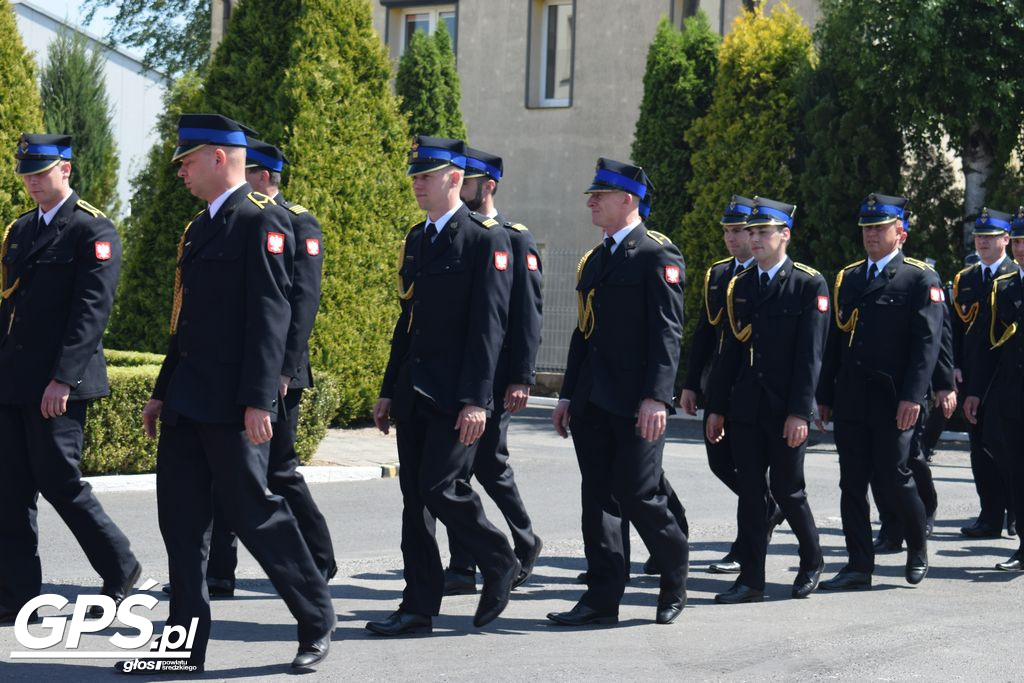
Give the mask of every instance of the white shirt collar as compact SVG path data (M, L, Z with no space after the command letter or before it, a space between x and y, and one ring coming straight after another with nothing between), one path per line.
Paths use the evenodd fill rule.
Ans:
M739 267L739 270L743 270L750 266L751 264L755 262L755 257L751 256L747 260L742 262L735 258L734 259L733 269L736 270L737 266Z
M618 247L628 234L643 221L638 220L618 230L610 236L614 242L610 253L614 253Z
M496 208L492 208L492 210L486 213L486 217L491 218L495 218L498 214L498 212Z
M982 262L980 262L982 269L986 269L990 271L990 274L993 280L994 279L999 268L1003 262L1007 257L1005 253L998 259L990 265L986 265Z
M876 265L877 274L880 274L896 254L901 250L897 248L877 262L874 262L869 258L867 262L869 272L872 264Z
M438 220L434 221L431 220L428 215L426 219L426 224L432 224L437 226L438 236L453 216L463 205L463 204L460 200L457 205L439 218Z
M244 181L232 187L219 196L212 202L208 206L209 213L212 219L229 197L237 190L245 184Z
M69 190L68 194L50 210L44 213L40 207L38 208L39 214L42 218L45 224L48 226L56 214L67 200L71 197L73 191Z
M760 265L758 265L759 279L761 273L767 272L769 277L769 282L774 278L776 274L785 262L785 257L776 264L773 267L766 271L762 269Z

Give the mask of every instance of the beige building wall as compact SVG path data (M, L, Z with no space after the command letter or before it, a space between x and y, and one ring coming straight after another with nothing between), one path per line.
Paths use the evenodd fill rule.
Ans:
M728 27L742 8L740 0L574 0L574 40L571 105L554 107L535 107L541 0L465 0L442 3L372 0L375 24L395 60L400 56L405 12L455 11L457 59L462 91L462 111L471 145L503 156L505 171L495 202L503 214L528 226L541 247L545 273L544 336L538 364L541 369L562 370L576 313L575 266L584 252L600 242L600 230L590 223L583 190L589 185L598 156L628 161L641 98L647 50L662 15L677 21L698 6L707 13L713 28ZM816 0L791 2L811 21L818 17Z

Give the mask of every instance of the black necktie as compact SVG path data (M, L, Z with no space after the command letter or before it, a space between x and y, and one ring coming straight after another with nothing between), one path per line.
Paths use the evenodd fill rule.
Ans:
M869 268L868 273L868 281L870 282L875 279L878 273L877 263L872 263Z
M615 239L609 236L604 239L604 246L609 256L610 256L615 245Z
M761 272L760 277L760 281L759 292L762 296L766 292L770 283L770 278L768 272Z
M439 234L439 230L436 223L428 223L425 229L425 235L429 240L432 245L435 242L437 237Z
M992 278L992 271L987 267L983 267L983 283L987 285L991 282Z
M740 272L743 268L743 264L737 261L735 263L734 261L734 266L732 274L733 277Z

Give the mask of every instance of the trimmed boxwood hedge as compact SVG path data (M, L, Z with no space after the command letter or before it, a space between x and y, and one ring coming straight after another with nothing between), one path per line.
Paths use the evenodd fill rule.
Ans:
M160 354L106 350L111 396L93 402L89 407L81 469L85 475L147 473L155 470L157 442L143 435L141 424L141 410L149 398L163 358ZM309 462L338 408L341 396L339 382L327 374L317 374L315 388L304 391L296 448L302 461Z

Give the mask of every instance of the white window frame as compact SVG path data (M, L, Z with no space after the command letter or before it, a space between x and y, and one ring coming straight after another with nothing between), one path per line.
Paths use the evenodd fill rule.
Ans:
M575 36L575 30L570 31L569 61L570 81L570 96L563 98L549 98L545 96L547 89L548 55L547 44L550 12L549 8L560 5L569 6L574 12L573 20L575 23L575 9L573 0L545 0L539 4L541 15L539 24L538 45L539 67L537 77L538 89L536 95L536 106L541 107L567 107L571 106L572 81L574 80L574 68L573 59Z
M445 5L431 5L404 7L391 10L396 14L399 37L396 53L399 57L403 54L410 38L407 34L407 24L406 17L410 15L423 14L428 15L428 35L432 36L436 30L442 13L451 12L456 16L456 31L458 14L456 4L449 4ZM457 34L453 37L453 52L457 47Z

